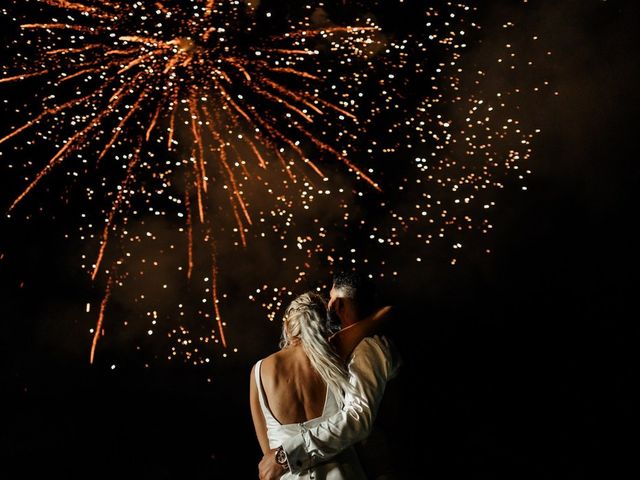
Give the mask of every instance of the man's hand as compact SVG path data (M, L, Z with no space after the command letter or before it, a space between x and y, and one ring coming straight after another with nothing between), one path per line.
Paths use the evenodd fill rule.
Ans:
M272 449L265 454L259 464L259 480L278 480L287 470L283 469L283 467L276 462L276 449Z

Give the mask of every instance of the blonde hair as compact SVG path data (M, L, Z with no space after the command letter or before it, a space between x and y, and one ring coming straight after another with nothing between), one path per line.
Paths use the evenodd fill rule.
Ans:
M329 344L328 339L329 333L326 322L326 304L321 296L312 292L307 292L294 299L286 309L283 321L282 337L279 347L284 348L292 344L294 340L299 339L303 349L310 361L313 367L321 377L338 402L344 404L346 393L355 394L355 390L349 382L349 375L345 366Z

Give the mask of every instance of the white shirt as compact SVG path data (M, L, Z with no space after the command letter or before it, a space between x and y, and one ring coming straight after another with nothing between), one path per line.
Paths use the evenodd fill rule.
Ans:
M364 338L353 351L348 365L349 379L359 396L365 401L364 405L347 396L345 406L336 413L327 417L320 423L283 441L283 448L286 453L291 472L295 473L306 470L319 463L325 462L345 449L367 437L370 432L388 381L395 376L400 365L400 359L386 338L378 336Z

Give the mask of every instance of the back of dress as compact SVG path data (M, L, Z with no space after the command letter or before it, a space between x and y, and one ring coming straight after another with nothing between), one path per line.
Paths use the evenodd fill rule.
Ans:
M329 389L327 391L322 416L299 423L281 424L274 416L269 408L261 379L261 360L256 363L255 369L256 382L261 409L266 422L268 439L270 448L274 449L282 445L285 439L300 434L322 422L325 418L333 415L340 410L339 404ZM328 462L319 464L304 472L297 474L288 472L280 478L285 479L343 480L367 480L355 450L351 447L332 458Z

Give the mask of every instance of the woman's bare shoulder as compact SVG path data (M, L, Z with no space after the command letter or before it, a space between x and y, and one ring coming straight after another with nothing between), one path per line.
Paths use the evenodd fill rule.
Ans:
M285 352L281 350L274 353L262 359L261 368L261 374L269 376L277 370L284 360Z

